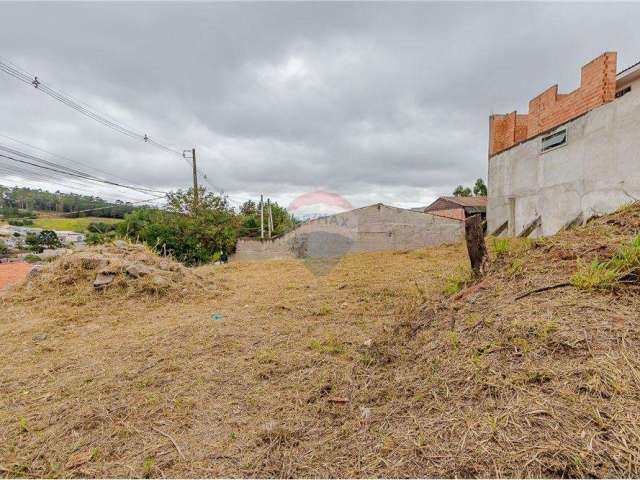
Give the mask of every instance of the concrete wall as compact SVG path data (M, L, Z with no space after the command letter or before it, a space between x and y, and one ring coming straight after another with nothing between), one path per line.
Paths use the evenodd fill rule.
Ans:
M460 241L464 235L464 223L460 221L424 213L376 204L336 215L316 219L301 225L293 231L273 240L239 239L233 260L285 259L290 258L323 257L337 257L348 254L412 249Z
M487 211L488 231L492 232L506 220L515 217L506 234L517 234L538 215L542 215L542 224L531 236L552 235L582 211L584 218L613 211L621 205L640 198L640 79L631 84L631 91L614 101L601 106L576 119L557 127L554 132L567 128L567 144L541 154L541 135L489 158L488 206Z

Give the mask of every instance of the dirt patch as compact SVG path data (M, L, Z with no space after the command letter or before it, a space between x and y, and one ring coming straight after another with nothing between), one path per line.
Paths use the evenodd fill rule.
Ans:
M20 282L25 279L29 272L31 271L32 265L25 262L13 262L9 263L0 263L0 290L9 285L13 285Z

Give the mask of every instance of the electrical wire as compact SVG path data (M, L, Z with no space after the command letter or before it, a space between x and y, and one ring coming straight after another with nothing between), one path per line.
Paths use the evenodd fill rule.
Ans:
M54 88L41 80L35 75L20 68L6 59L0 58L0 70L17 79L36 88L38 90L57 100L84 115L105 126L134 139L141 140L155 147L167 152L176 154L184 158L183 153L150 137L147 133L143 133L111 118L105 114L85 103L77 100L63 92ZM196 173L200 176L202 180L219 193L227 198L234 203L240 205L240 202L234 200L220 188L211 182L206 175L200 168L196 168ZM186 158L185 161L190 164Z
M84 172L51 162L6 146L0 144L0 150L15 155L13 157L9 155L0 154L0 156L9 159L13 161L70 176L81 178L98 183L106 184L122 188L125 188L144 193L157 193L166 194L166 192L147 188L123 184L93 176ZM19 156L31 160L31 162L15 158L15 156Z

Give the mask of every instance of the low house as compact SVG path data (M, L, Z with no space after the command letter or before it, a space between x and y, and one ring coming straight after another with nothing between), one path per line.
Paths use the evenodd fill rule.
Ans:
M438 198L428 206L421 209L422 212L459 220L464 220L470 216L478 214L481 215L483 222L486 217L486 212L487 198L484 196L444 196Z
M607 213L640 198L640 72L640 63L617 73L617 57L615 52L607 52L582 67L580 87L567 94L558 93L557 84L530 101L528 115L513 113L490 116L487 220L489 232L507 235L529 234L533 236L550 235L569 225L585 221L592 216Z
M460 241L464 235L464 223L457 219L388 206L379 203L350 211L311 220L300 225L290 232L273 239L243 238L238 240L234 260L251 260L324 257L333 258L355 253L406 250Z

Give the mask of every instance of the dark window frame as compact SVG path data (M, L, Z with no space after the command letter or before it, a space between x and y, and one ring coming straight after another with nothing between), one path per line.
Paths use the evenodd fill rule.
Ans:
M566 129L563 129L541 138L541 153L545 153L558 148L565 146L567 143L567 137L568 137Z

